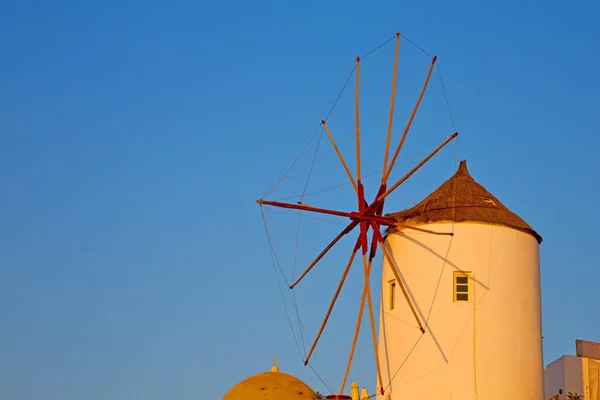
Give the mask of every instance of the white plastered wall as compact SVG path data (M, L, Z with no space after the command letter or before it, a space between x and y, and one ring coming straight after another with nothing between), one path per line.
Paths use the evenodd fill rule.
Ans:
M549 399L556 395L565 393L565 357L569 356L563 356L547 365L544 371L544 398ZM564 393L560 393L561 390Z
M570 392L577 393L584 396L584 400L600 400L600 361L586 358L568 355L564 355L547 365L544 371L544 387L545 399L549 399L558 394L562 390L559 398L566 398L566 394Z
M502 226L472 223L439 223L419 226L437 232L455 232L453 237L430 234L407 229L389 235L386 243L392 254L421 321L428 320L425 334L421 334L415 320L397 284L394 309L389 311L389 282L394 276L388 264L383 263L379 342L379 351L384 384L393 399L413 398L474 400L479 399L491 400L513 398L539 400L543 399L543 373L541 319L541 298L538 241L529 234ZM454 303L454 272L459 270L472 272L472 301L465 303Z

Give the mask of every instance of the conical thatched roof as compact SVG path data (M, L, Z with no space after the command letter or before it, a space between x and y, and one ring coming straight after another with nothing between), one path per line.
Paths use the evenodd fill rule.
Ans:
M501 225L525 232L535 237L540 244L543 238L522 219L506 207L494 196L472 178L467 169L466 161L462 160L456 173L422 201L413 207L396 213L388 215L402 223L413 224L421 224L441 222L474 222Z

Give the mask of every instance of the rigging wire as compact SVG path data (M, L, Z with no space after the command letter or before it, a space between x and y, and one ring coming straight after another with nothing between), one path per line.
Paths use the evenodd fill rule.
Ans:
M408 86L420 75L423 70L427 69L430 63L430 59L425 64L412 75L397 89L397 93L402 92ZM370 114L366 117L363 123L370 122L375 115L385 106L390 105L384 101L381 105ZM374 68L376 64L375 63L364 75L361 79L363 83L370 75ZM350 130L341 140L338 140L338 143L343 143L348 137L352 136L355 132L354 130ZM348 105L352 99L351 98L346 101L343 107ZM329 149L326 153L333 151L333 149ZM377 62L381 59L380 57Z
M293 235L292 234L275 221L272 226L275 226L289 238ZM323 270L333 282L338 283L339 279L335 278L331 274L327 268L323 269ZM300 246L299 245L299 250L304 254L310 257L311 256L315 256L310 254L307 250ZM355 297L359 298L362 296L361 295L355 292L351 292ZM263 207L265 210L269 211L269 208ZM295 290L291 290L291 293L292 292L297 289L293 289ZM288 283L288 281L286 278L286 283ZM303 215L304 218L307 215ZM344 226L347 224L343 224ZM283 269L282 272L283 274Z
M347 86L356 69L356 65L355 63L347 78L344 84L335 101L324 120L327 122L327 121L334 109L343 93Z
M261 198L265 198L268 194L272 192L276 186L289 172L299 162L311 141L313 139L319 123L315 122L313 126L307 135L303 140L289 162L283 168L277 176L275 180L268 189L266 193ZM311 139L302 150L298 155L292 166L288 167L295 154L298 153L299 149L302 148L302 144L309 136ZM336 99L333 105L328 114L328 117L335 107L339 98L341 95L347 84L347 81L346 81ZM331 99L324 107L320 115L323 116L328 106L332 101ZM352 71L348 79L349 80L353 72ZM284 173L287 167L289 169Z
M400 36L411 44L418 49L431 58L434 56L422 48L405 36L401 34Z
M307 167L301 170L285 182L281 183L281 182L292 170L298 163L301 157L300 155L298 161L294 163L294 165L289 168L284 176L278 180L277 184L273 185L271 189L263 196L263 198L279 190L293 181L309 169ZM415 80L422 70L427 68L430 63L429 59L428 62L420 69L411 76L403 85L398 88L397 93L399 93ZM363 120L363 125L369 122L388 104L384 102ZM315 163L320 161L329 154L335 150L332 148L326 150L316 158ZM347 134L337 141L339 145L345 142L355 133L350 130ZM344 107L348 104L345 104L341 107ZM366 79L366 75L362 80ZM309 143L306 147L308 147Z
M321 128L321 134L320 134L310 166L300 201L304 200L304 195L306 192L312 173L315 164L315 160L317 155L323 135L324 130L325 129ZM298 211L298 219L297 236L297 240L298 240L300 228L300 211ZM296 246L296 251L294 259L293 270L293 279L295 276L297 248Z
M456 127L452 112L448 98L443 79L439 62L438 61L436 65L440 79L441 85L445 100L448 110L451 122L452 122L453 130L456 131Z
M335 98L332 106L324 119L327 123L327 121L335 108L338 102L346 88L356 69L356 62L348 75L348 76L341 89ZM378 46L374 49L369 52L365 56L361 57L364 58L385 45L393 39L391 39L386 42ZM276 177L277 182L272 184L267 192L263 196L263 198L273 191L273 187L279 182ZM366 74L363 79L364 80L374 68L377 64L381 58L381 56L376 63L370 68L369 73ZM325 106L323 111L321 112L321 116L323 115L328 106L332 101L330 100ZM278 177L285 170L291 161L291 159L279 174ZM309 142L302 151L298 157L297 162L306 148L310 142ZM315 130L318 123L315 123L311 129L311 131ZM306 140L306 138L311 136L310 132L303 140L302 143ZM298 148L297 150L294 154L298 153ZM292 169L293 165L288 171ZM301 144L299 148L303 145Z
M476 364L477 366L476 359L476 303L477 302L473 301L473 340L472 338L473 344L473 383L474 387L475 399L477 400L479 399L477 387L477 371ZM476 297L475 291L477 285L473 285L473 299L477 298Z
M316 353L317 352L313 353L313 357L314 357L316 362L320 369L323 376L325 382L322 381L323 383L330 392L331 392L331 384L323 367L318 358ZM310 364L311 363L307 364L310 365Z
M274 210L270 208L266 208L266 210L273 214L279 215L283 215L288 214L293 212L295 210L290 209L286 209L282 211L274 211Z
M262 206L261 208L261 213L263 217L263 222L271 256L272 261L275 274L280 293L290 328L295 342L298 349L299 354L302 361L304 360L304 356L301 349L294 329L291 320L283 292L281 284L277 270L278 263L276 254L269 234L269 230L267 225L267 221Z
M332 107L327 115L324 119L327 122L328 119L344 91L356 70L356 63L354 63L353 67L348 75L348 76ZM390 39L371 50L367 53L360 58L363 59L387 44L392 41L394 37L390 38Z
M336 96L332 106L324 120L327 121L337 104L339 100L356 69L356 65L355 63L341 89ZM288 168L288 172L284 172L290 163L291 159L283 168L277 176L267 191L262 198L266 197L270 193L272 192L274 188L293 167ZM361 58L365 58L391 42L396 37L394 35L381 44L364 54ZM433 55L426 51L404 35L400 34L401 37L432 59ZM294 155L302 148L302 144L308 138L315 135L310 133L304 138ZM312 140L311 139L300 153L294 164L295 165ZM327 106L331 101L325 106L321 115L323 115ZM315 130L317 124L316 122L311 131Z
M313 316L317 317L317 313L315 308L312 303L303 291L298 287L293 290L289 290L289 292L293 292L298 290L301 295L304 299L310 310ZM285 278L283 269L280 264L279 257L276 257L278 265L279 270L285 283L289 288L289 281ZM344 351L338 342L333 336L331 340L333 344L337 347L340 352ZM306 329L304 329L304 325L300 319L300 324L302 329L301 332L308 338L306 334ZM335 282L339 281L333 277L327 270L324 270L329 277ZM356 298L360 298L362 296L352 291L347 293L353 294ZM273 248L276 253L276 247L282 247L278 245L276 239L274 242ZM364 371L357 367L357 370L366 377L368 376ZM278 224L277 223L278 228L285 232L287 232ZM288 265L289 270L289 262L284 258L284 262ZM263 217L266 224L267 218L263 213ZM308 254L301 246L300 250L305 253ZM297 313L298 312L297 303L294 304ZM304 350L306 354L306 346L304 346ZM294 296L293 302L296 301Z
M399 165L407 162L415 158L419 155L430 149L438 146L438 145L444 141L439 141L432 144L414 153L408 157L397 161L396 164ZM305 197L337 189L351 184L350 180L343 183L340 183L336 185L304 194ZM380 169L364 176L363 181L374 176L381 173L382 169ZM301 197L301 195L295 195L282 198L278 198L277 201L289 200L294 199ZM299 174L305 171L305 170L299 172Z
M292 301L298 322L302 344L302 346L304 350L305 358L307 353L306 348L306 344L304 340L303 327L303 325L301 321L299 312L296 299L293 291L289 291L290 296L292 297ZM289 283L287 279L285 279L285 276L283 271L280 266L280 270L287 287L289 287Z
M277 243L273 242L272 235L269 230L266 216L263 211L264 207L261 206L261 212L263 216L263 221L266 227L267 234L274 256L275 261L276 259L277 268L282 276L284 282L289 288L289 282L285 277L285 275L281 266L281 262L277 256L276 251ZM292 300L295 310L300 322L299 327L302 342L304 350L304 355L300 352L304 360L306 356L306 346L304 340L304 336L308 341L308 336L305 328L299 316L298 305L295 296ZM298 288L288 291L293 292L299 289L299 292L302 296L307 304L313 316L317 316L316 310L304 292ZM336 346L340 352L344 351L340 345L334 337L330 337L330 341ZM357 367L357 370L365 377L369 376L364 371ZM293 329L289 315L287 316L290 321L290 325ZM315 362L319 363L317 358L315 358ZM294 332L294 336L296 339L295 330ZM328 273L332 279L335 279ZM300 349L298 342L297 344L300 351ZM285 299L283 296L283 300L285 303ZM327 380L325 374L325 380ZM287 306L286 311L287 313Z
M305 361L306 348L304 344L304 335L302 335L303 324L300 322L299 329L304 348L304 355L300 348L295 331L293 327L283 292L276 266L278 266L284 280L287 285L287 282L279 264L278 258L276 254L275 248L272 242L267 223L266 217L263 211L263 207L261 207L261 212L263 217L263 221L271 253L275 273L280 293L288 321L297 347L302 361ZM315 353L314 358L322 372L324 377L324 381L309 363L308 364L317 377L325 386L331 392L330 384L328 384L328 380L324 370ZM294 303L297 313L297 306L294 298Z
M389 39L373 49L364 55L359 58L363 59L366 58L368 56L378 50L382 47L386 45L396 38L396 34Z
M350 72L337 97L332 107L327 115L324 119L326 123L327 122L337 104L346 88L349 82L356 70L356 63L354 63L353 67ZM381 55L377 60L362 77L363 82L366 80L382 58ZM389 43L393 38L378 46L360 58L362 59ZM344 106L348 104L349 100L347 100Z
M328 389L329 393L333 393L332 389L325 383L323 379L320 378L320 377L314 369L310 363L307 364L309 367L321 382L324 386Z
M319 136L313 157L303 190L303 194L301 200L303 199L312 173L318 151L322 138L324 129L321 127L321 133ZM296 243L294 255L293 265L292 280L295 280L295 275L297 263L297 257L299 245L299 240L301 221L301 213L302 212L298 211L298 219L296 235ZM300 315L298 310L295 291L291 291L291 293L295 307L297 317L299 326L301 324ZM304 346L304 338L302 338L303 344Z
M314 138L314 134L313 131L316 131L317 124L315 123L306 137L305 137L292 157L279 173L263 195L262 198L264 198L275 190L275 188L285 177L296 165L300 161L301 157L304 153ZM303 148L302 148L302 144L310 137L310 139ZM301 152L297 155L294 161L294 156L300 151ZM292 164L290 167L290 163Z
M383 57L384 52L380 52L379 56L373 63L369 65L367 70L361 73L361 80L363 84L368 81L377 66ZM338 113L344 110L351 104L352 104L354 99L352 97L348 97L340 106L338 109ZM354 73L356 69L356 64L355 62L353 72ZM336 116L334 115L331 120L335 120ZM353 74L349 75L349 79L351 78ZM364 59L364 55L363 57L360 59ZM327 119L326 122L330 122ZM330 123L327 125L331 125L331 121ZM349 82L347 80L346 84ZM381 47L383 46L378 46Z
M348 180L348 181L329 187L304 194L305 197L337 189L350 185L352 182ZM295 196L290 196L282 198L275 200L278 201L296 199L303 195L293 195ZM363 181L365 181L369 178L382 172L381 168L380 170L369 174L364 176Z
M269 194L275 191L275 188L298 163L303 157L306 150L314 138L314 133L310 133L303 139L302 144L309 136L311 138L294 161L292 165L288 169L288 165L293 161L291 159L278 175L278 176L269 188L262 198L264 198ZM349 74L341 89L335 98L332 106L324 120L327 121L331 115L347 86L347 85L354 73L357 65L355 64ZM383 53L369 69L363 78L363 82L369 76L381 59L383 54ZM390 41L388 41L371 51L367 55L382 47ZM329 101L321 113L321 118L327 108L327 106L333 101ZM317 125L319 123L315 123L311 129L311 132L316 131ZM341 107L344 108L347 106L349 100ZM294 154L296 154L302 146L301 144ZM325 153L326 154L331 151L331 149ZM286 169L287 167L287 172L283 173ZM410 81L405 84L406 86Z
M301 293L309 307L309 308L314 316L316 317L317 315L316 311L314 307L305 294L301 291ZM333 344L337 347L339 351L343 353L345 352L342 348L337 340L336 341L334 337L329 338ZM362 369L357 366L355 366L356 370L364 377L368 379L370 379L370 375L366 374ZM297 290L296 288L293 290Z
M328 219L317 217L313 215L303 214L302 217L304 218L308 218L324 222L331 224L342 226L346 226L347 225L346 223L336 222Z

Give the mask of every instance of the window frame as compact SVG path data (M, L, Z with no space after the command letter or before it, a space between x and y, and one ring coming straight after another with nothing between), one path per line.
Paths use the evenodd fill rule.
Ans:
M471 303L473 294L472 285L472 271L453 271L453 303ZM458 277L467 277L466 287L467 285L467 292L462 291L458 291L458 286L463 286L466 284L461 282L461 283L457 282ZM458 294L465 294L465 292L467 296L467 300L458 299Z
M392 312L395 308L396 292L396 281L397 280L393 279L389 281L388 282L388 310Z

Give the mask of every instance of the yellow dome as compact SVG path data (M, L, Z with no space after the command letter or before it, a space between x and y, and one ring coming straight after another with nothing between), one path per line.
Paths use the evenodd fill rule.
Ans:
M249 377L238 383L227 392L222 400L312 400L313 395L313 391L310 387L300 380L290 375L279 372L264 372Z

